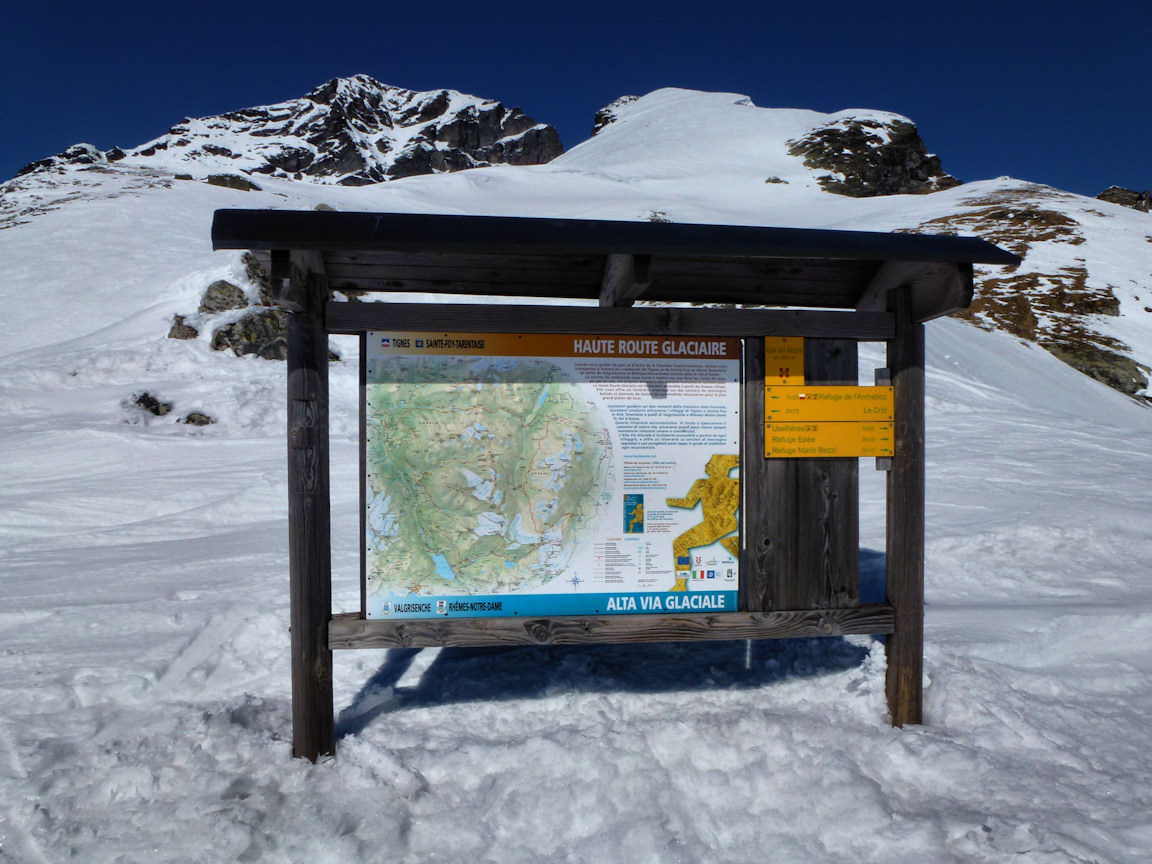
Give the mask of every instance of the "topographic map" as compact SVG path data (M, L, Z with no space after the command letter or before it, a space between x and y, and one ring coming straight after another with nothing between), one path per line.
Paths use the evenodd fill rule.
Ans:
M527 590L558 577L609 501L614 483L612 441L600 415L563 370L546 359L520 357L397 355L369 367L367 386L367 582L369 595L495 595Z

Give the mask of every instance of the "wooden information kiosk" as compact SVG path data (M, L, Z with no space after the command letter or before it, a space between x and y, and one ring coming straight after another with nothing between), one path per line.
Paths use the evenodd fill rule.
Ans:
M290 318L288 338L288 464L294 755L310 759L334 752L332 650L388 647L532 645L884 634L887 647L887 697L893 725L921 723L924 566L924 321L968 307L973 295L973 263L1013 265L1020 259L977 238L773 228L528 218L221 209L214 214L213 248L250 250L263 260ZM364 589L359 613L332 614L328 418L328 335L360 335L362 391L366 380L367 333L583 335L653 345L682 338L738 340L738 451L716 469L718 479L739 463L739 529L720 540L738 562L738 582L720 606L697 612L683 604L647 614L566 614L453 617L445 605L425 617L370 618ZM866 455L887 471L886 603L860 602L858 457ZM888 363L876 388L858 388L857 343L886 342ZM463 302L332 302L333 291L462 295ZM644 520L639 496L626 496L625 533ZM687 508L697 499L667 497L660 506ZM486 303L488 297L517 298L509 305ZM684 570L682 582L706 571ZM696 473L676 482L687 489Z

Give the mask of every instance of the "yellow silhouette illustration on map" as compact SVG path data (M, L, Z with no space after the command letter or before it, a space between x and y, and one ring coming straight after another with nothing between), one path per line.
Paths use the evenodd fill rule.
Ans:
M718 540L735 558L739 559L739 539L738 530L737 511L739 507L739 480L728 473L739 465L739 456L715 453L706 464L707 477L697 479L684 498L666 498L668 506L690 509L702 502L702 521L673 540L676 578L672 591L686 591L691 569L691 548L710 545Z
M637 529L642 533L644 525L644 507L642 502L636 504L633 508L630 521L626 529L626 533L638 533Z

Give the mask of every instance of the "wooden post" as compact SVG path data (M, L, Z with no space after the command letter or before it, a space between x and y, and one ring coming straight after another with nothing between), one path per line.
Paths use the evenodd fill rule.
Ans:
M763 612L773 609L773 585L771 574L775 572L779 538L773 533L777 526L770 525L772 480L771 469L772 460L765 460L764 427L765 408L764 401L764 342L762 337L753 337L744 342L744 376L742 382L742 444L739 474L741 486L741 543L743 551L740 567L740 589L738 609L750 612Z
M759 376L760 403L755 422L761 424L755 438L758 454L748 453L748 460L758 458L757 472L741 470L741 477L748 477L747 509L747 611L804 610L852 607L859 603L859 551L858 458L797 459L763 457L763 353L760 345L754 373ZM857 342L850 339L811 339L805 339L805 379L808 384L856 385L857 381ZM751 367L752 352L746 349L746 367ZM754 383L746 380L749 391Z
M360 598L359 617L366 618L367 602L367 588L366 584L367 568L367 478L368 474L367 455L367 376L368 370L367 353L368 347L367 332L360 332L359 337L359 381L358 404L359 440L358 446L359 456L359 525L360 529L359 544L359 560Z
M332 678L332 653L328 646L328 626L331 616L331 562L328 415L328 339L324 317L328 291L320 254L312 252L292 252L289 261L289 281L284 303L291 311L287 335L287 360L290 604L293 733L293 756L315 761L320 756L335 753Z
M859 604L859 458L818 458L796 460L799 475L797 488L799 577L802 588L795 609L819 609L852 607ZM805 379L810 384L853 386L858 385L858 346L854 340L822 339L805 339Z
M891 307L896 319L896 337L888 343L888 360L894 388L894 454L887 487L887 597L894 611L894 632L886 638L887 667L886 692L892 725L922 724L922 707L925 517L924 372L925 358L924 325L912 321L910 289L905 286L891 292Z

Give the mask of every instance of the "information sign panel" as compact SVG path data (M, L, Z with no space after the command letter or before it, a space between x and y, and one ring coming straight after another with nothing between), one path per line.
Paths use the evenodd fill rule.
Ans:
M768 422L782 421L813 422L825 421L892 422L894 410L893 391L892 386L876 386L870 387L825 385L807 386L765 386L765 417Z
M366 613L369 618L481 617L736 610L738 559L740 342L728 339L525 334L369 332L366 361Z
M765 428L766 457L780 458L893 456L893 423L837 422L799 423L795 422L771 422Z

